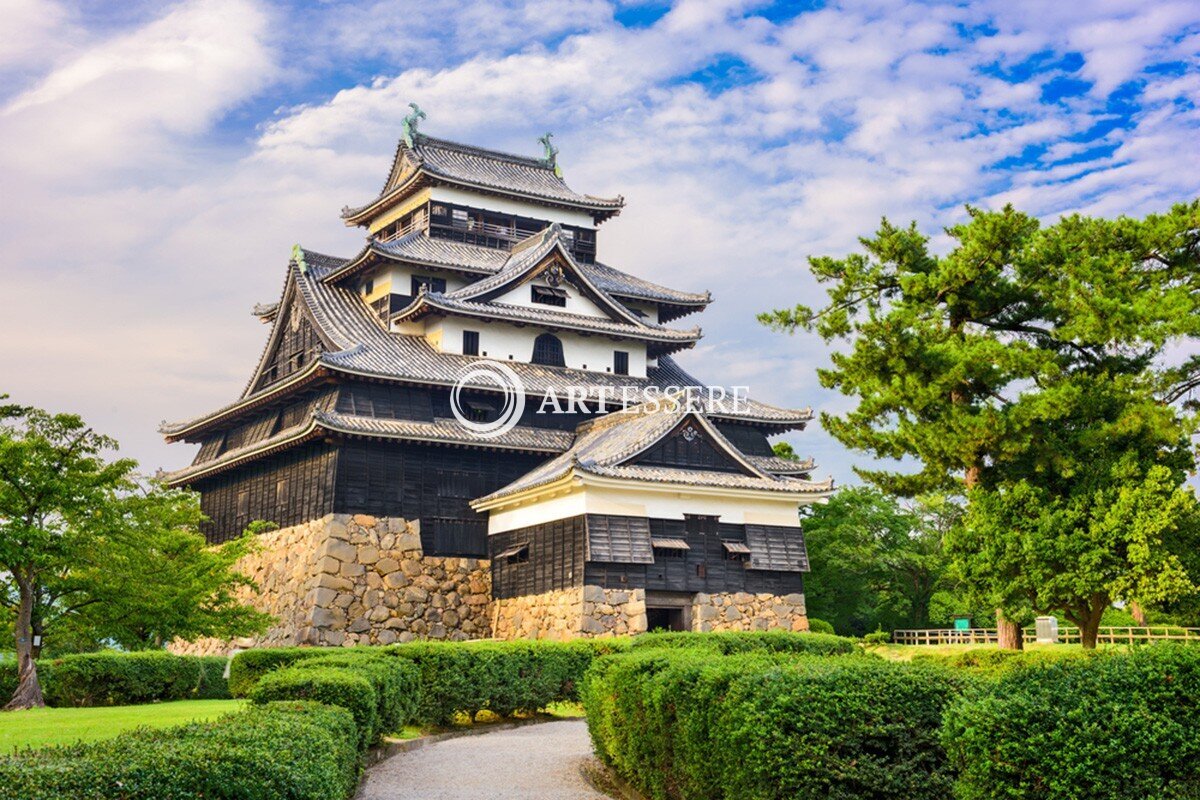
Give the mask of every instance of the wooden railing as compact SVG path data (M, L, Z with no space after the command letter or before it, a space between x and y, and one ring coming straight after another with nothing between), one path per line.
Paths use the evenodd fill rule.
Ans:
M892 635L892 642L897 644L926 646L952 644L993 644L998 642L997 629L919 629L895 630ZM1143 627L1100 627L1096 641L1101 644L1136 644L1157 641L1192 641L1200 643L1200 628L1185 628L1170 626L1147 626ZM1082 640L1079 627L1059 627L1058 632L1058 643L1078 644ZM1031 629L1023 630L1023 642L1034 644L1037 640L1036 632Z

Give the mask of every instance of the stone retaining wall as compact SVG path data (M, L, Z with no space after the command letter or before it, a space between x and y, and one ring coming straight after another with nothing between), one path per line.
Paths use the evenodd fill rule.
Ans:
M733 593L697 594L693 601L692 629L699 632L720 631L751 631L774 630L808 631L804 594L794 593L782 596L773 594L754 594L739 592Z
M525 638L562 640L580 637L597 637L629 635L644 632L646 628L645 590L613 590L591 585L578 588L552 591L543 594L493 600L493 628L495 637L501 639Z
M172 652L222 655L234 647L298 645L350 646L357 644L386 644L418 638L459 640L490 637L490 563L484 559L423 556L418 521L362 515L329 515L324 518L260 535L258 548L237 566L257 583L257 591L242 589L242 598L277 618L276 624L264 635L232 642L215 639L173 643Z

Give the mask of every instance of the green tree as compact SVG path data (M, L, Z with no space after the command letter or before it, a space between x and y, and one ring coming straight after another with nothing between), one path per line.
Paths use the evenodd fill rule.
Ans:
M945 585L946 566L942 546L946 516L950 505L926 500L907 510L883 493L867 486L841 489L828 503L805 507L804 531L813 571L806 579L806 605L811 616L830 622L839 633L861 635L881 627L885 629L927 627L930 622L930 604L935 593Z
M140 632L142 643L181 633L219 631L231 636L263 628L263 615L239 610L231 592L247 579L231 571L232 559L247 542L216 555L206 549L196 527L201 518L196 498L156 486L138 486L133 460L106 458L116 442L91 430L78 416L13 405L0 406L0 603L12 608L19 681L8 710L44 705L37 674L35 637L47 637L62 620L80 621L86 614L107 623L88 627L94 639L123 638L132 645Z
M832 366L819 372L821 383L858 399L856 407L844 415L822 415L822 423L840 442L881 459L916 459L919 471L872 469L858 472L876 486L907 496L930 492L961 493L998 486L1027 471L1031 450L1052 461L1041 435L1055 391L1075 376L1135 375L1154 386L1161 400L1175 401L1200 382L1200 357L1174 370L1156 368L1167 345L1200 332L1197 256L1200 231L1199 201L1141 220L1068 217L1047 228L1009 207L991 213L968 207L970 221L946 230L952 245L944 257L930 251L928 239L914 227L897 228L885 220L874 237L861 239L866 253L809 259L814 276L828 287L829 303L817 310L802 305L759 315L762 322L783 331L811 330L829 341L847 341L849 350L832 354ZM1004 593L1022 586L1014 577L991 585L1003 646L1020 647L1019 628L1002 612L1028 603L1027 595Z
M1156 607L1178 602L1196 594L1195 554L1200 547L1200 507L1192 490L1183 484L1192 463L1189 422L1126 379L1077 378L1055 393L1054 413L1041 432L1042 446L1032 452L1027 476L972 490L966 523L951 534L949 545L956 567L973 597L1000 602L1006 597L1023 596L1037 612L1060 612L1080 629L1083 646L1094 649L1102 617L1113 601Z

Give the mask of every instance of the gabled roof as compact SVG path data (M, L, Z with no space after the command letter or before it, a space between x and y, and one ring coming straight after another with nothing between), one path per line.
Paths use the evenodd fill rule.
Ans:
M392 167L382 192L376 199L361 207L343 209L342 216L348 224L361 225L393 201L407 195L416 186L432 181L584 211L601 220L619 213L624 204L623 198L602 198L578 193L568 187L551 163L543 160L457 143L416 133L411 148L402 138L398 144Z
M390 333L358 294L342 286L329 284L322 279L345 262L302 249L289 265L281 300L288 300L291 291L328 345L328 351L291 376L256 391L249 392L231 404L188 421L163 424L159 430L171 440L194 437L251 409L281 400L299 388L337 373L426 385L452 386L469 367L479 364L479 358L438 352L423 337ZM607 398L609 402L625 387L639 388L650 385L662 387L704 386L668 356L660 356L645 378L509 361L503 362L519 376L528 396L540 397L552 391L562 398L571 387L586 386L592 391L588 399ZM711 402L705 410L710 416L733 421L774 426L784 430L802 427L813 417L811 410L783 409L746 398ZM283 315L275 318L272 333L250 386L254 384L278 336ZM494 393L496 385L481 381L476 389Z
M356 255L343 261L340 267L326 274L324 281L337 282L353 276L382 258L413 265L453 271L470 276L489 276L503 270L510 260L510 251L430 236L419 230L387 242L382 242L372 238ZM579 268L595 286L621 301L647 302L670 308L671 313L663 315L664 321L700 310L713 301L710 293L696 293L673 289L637 277L605 264L577 262Z
M481 511L507 498L581 473L647 483L655 483L800 494L824 495L832 491L832 480L820 482L770 475L738 450L709 420L705 412L684 402L679 395L669 395L674 401L647 403L589 421L579 426L574 444L565 452L497 491L473 501L472 506ZM742 467L740 472L638 464L636 458L687 422L697 425L715 446L732 462Z

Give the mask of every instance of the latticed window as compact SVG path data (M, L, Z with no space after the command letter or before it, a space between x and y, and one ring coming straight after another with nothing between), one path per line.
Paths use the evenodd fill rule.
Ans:
M615 374L622 375L629 375L629 353L622 351L614 351L614 366L613 370Z
M548 333L540 334L535 340L532 359L532 363L536 364L561 367L565 366L565 361L562 343L558 337Z
M479 332L475 331L463 331L463 355L479 356Z

